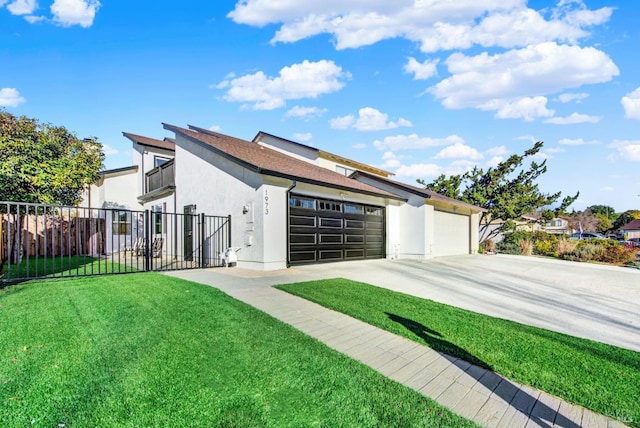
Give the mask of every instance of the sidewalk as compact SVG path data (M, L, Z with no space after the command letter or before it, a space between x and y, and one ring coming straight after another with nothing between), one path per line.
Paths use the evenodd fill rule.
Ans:
M228 269L217 269L168 272L168 275L212 286L290 325L334 349L371 367L387 377L408 386L459 414L485 427L625 427L622 423L569 403L541 391L512 382L495 373L447 355L439 353L427 347L271 287L272 285L316 279L318 274L297 270L270 272L258 272L236 268Z

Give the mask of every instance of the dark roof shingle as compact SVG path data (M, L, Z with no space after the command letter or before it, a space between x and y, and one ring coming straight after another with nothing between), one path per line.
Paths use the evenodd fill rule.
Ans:
M165 138L165 140L159 140L151 138L129 133L123 131L123 135L132 141L141 145L153 147L171 151L175 151L175 142Z
M365 194L399 200L405 200L398 196L357 181L335 172L309 163L254 143L212 131L200 132L163 123L164 128L177 134L181 135L190 140L204 145L217 153L256 172L261 174L286 178L308 183Z

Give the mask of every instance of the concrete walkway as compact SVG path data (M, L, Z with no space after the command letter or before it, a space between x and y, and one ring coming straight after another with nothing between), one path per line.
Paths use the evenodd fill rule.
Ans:
M236 268L224 269L213 269L169 272L168 275L212 286L272 316L321 341L330 347L373 368L385 376L408 386L459 414L485 427L621 427L626 426L620 422L567 402L543 392L508 380L495 373L452 357L352 318L273 288L272 285L317 279L318 274L316 270L293 269L271 272L259 272Z

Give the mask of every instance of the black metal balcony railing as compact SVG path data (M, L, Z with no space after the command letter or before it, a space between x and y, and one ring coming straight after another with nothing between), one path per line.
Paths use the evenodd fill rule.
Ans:
M149 193L159 189L165 188L171 186L175 186L174 164L174 160L171 160L157 167L146 173L146 193Z

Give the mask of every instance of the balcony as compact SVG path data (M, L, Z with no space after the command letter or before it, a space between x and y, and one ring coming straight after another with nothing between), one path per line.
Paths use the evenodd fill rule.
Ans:
M174 159L165 163L153 169L146 173L145 182L145 193L141 196L138 199L144 202L155 199L162 196L173 193L175 189L175 174Z

